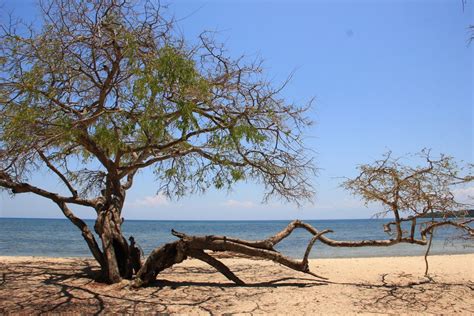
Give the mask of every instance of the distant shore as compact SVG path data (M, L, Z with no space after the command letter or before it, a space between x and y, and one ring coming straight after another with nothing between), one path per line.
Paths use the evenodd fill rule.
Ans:
M137 290L130 289L127 281L112 285L97 283L92 279L98 269L93 260L82 258L64 258L0 256L0 313L33 313L50 312L55 313L78 312L87 314L103 312L112 313L183 313L187 314L232 313L294 313L298 314L323 313L341 314L354 313L424 313L447 314L458 312L466 314L474 314L474 254L429 256L431 281L423 276L425 267L423 257L386 257L370 258L314 259L310 261L311 270L330 279L326 281L296 272L268 261L237 258L221 258L246 284L246 286L235 286L212 268L197 260L188 260L159 274L157 282L153 286Z

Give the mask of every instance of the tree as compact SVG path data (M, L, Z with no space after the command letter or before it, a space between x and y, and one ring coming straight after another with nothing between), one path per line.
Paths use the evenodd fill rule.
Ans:
M383 216L389 214L393 216L395 220L384 225L384 231L391 234L393 225L395 229L395 238L382 241L368 241L367 244L377 246L387 246L403 242L412 244L427 245L424 258L425 262L425 275L427 276L429 267L427 259L436 228L443 226L454 226L464 233L457 237L469 239L474 237L474 230L470 225L474 219L465 217L470 215L467 209L474 205L459 202L455 197L454 190L457 185L474 181L473 173L474 165L459 166L451 156L442 155L437 159L430 158L430 151L425 149L416 156L426 162L424 166L413 167L402 163L400 158L392 158L390 151L383 158L370 165L363 165L359 167L360 173L355 179L347 179L342 186L368 203L375 202L380 204L387 210L378 214ZM403 226L404 221L409 223L409 233ZM418 223L420 237L415 236ZM467 169L467 175L460 174ZM431 217L430 221L422 220Z
M375 202L381 204L384 209L379 215L383 216L390 214L395 220L384 225L384 231L391 234L393 226L395 230L395 238L383 241L371 241L372 245L378 246L389 245L403 242L423 245L427 244L426 234L432 234L434 229L441 226L454 226L467 233L469 237L474 237L474 231L468 224L474 221L472 218L459 221L455 219L463 219L472 204L461 203L455 198L454 190L458 184L470 182L474 180L472 175L473 165L460 166L453 158L442 154L438 159L431 158L429 150L424 150L416 155L424 161L424 165L414 167L407 164L403 164L400 158L393 158L391 152L385 154L384 158L373 163L359 166L360 174L352 179L348 179L343 183L343 187L353 194L359 196L367 203ZM424 228L420 230L420 238L415 237L417 220L431 216L432 221L423 223ZM403 225L404 221L409 223L409 232L405 231ZM461 175L465 170L468 175Z
M79 228L92 254L99 264L106 282L117 282L132 275L129 245L122 232L122 210L127 192L132 186L135 175L142 169L151 168L159 179L158 190L170 197L180 197L187 193L202 192L210 187L229 188L237 181L254 180L266 188L264 200L274 195L292 202L310 199L313 193L307 176L315 170L301 142L301 130L310 123L304 116L306 108L287 103L279 94L283 86L275 87L263 78L261 62L245 63L243 58L233 59L226 56L223 47L215 43L209 35L202 33L198 45L190 46L173 31L173 23L162 16L161 7L150 1L140 5L130 0L52 0L39 2L44 22L40 29L12 21L1 26L0 51L0 186L13 194L32 193L54 201L73 224ZM55 192L31 182L31 175L41 168L46 168L64 185L65 191ZM100 239L100 246L87 224L75 215L72 208L77 205L89 207L97 213L94 230Z

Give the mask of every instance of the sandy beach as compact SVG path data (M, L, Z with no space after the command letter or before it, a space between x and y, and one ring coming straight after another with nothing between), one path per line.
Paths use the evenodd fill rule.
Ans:
M96 282L92 279L97 271L97 267L93 260L72 258L18 257L0 256L0 314L11 313L31 314L80 312L87 314L110 313L129 313L234 314L314 314L349 314L358 313L407 314L420 313L449 314L455 313L474 314L474 254L435 256L429 257L432 282L424 277L424 262L422 257L401 257L334 259L316 259L311 261L311 270L330 279L326 282L268 261L233 258L221 259L247 284L243 286L234 285L211 267L197 260L188 260L161 273L153 286L136 290L130 288L127 280L118 284L109 285Z

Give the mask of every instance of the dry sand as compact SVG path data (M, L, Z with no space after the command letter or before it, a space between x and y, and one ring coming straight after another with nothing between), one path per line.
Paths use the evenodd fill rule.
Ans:
M450 314L455 313L474 314L474 254L430 257L430 269L433 281L423 278L424 262L422 257L361 258L347 259L317 259L311 261L311 270L327 277L329 281L325 282L268 261L241 259L222 259L240 278L247 282L247 286L236 286L210 267L196 260L189 260L161 273L153 286L137 290L130 289L127 281L112 285L98 283L91 279L98 268L92 260L31 257L0 257L0 314L15 313L27 314L80 312L85 314L108 313L125 313L236 314L344 314L365 313L412 314L421 313Z

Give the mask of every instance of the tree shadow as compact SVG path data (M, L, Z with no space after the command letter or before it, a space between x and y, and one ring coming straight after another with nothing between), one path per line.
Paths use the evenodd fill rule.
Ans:
M8 302L0 303L0 311L35 313L83 312L96 315L106 312L123 313L139 313L149 311L161 313L173 312L172 307L185 307L196 308L203 312L213 313L211 308L205 306L211 301L215 304L233 297L232 291L223 291L219 294L209 289L215 288L228 289L250 288L257 289L285 287L293 287L297 288L319 286L325 284L310 278L285 277L262 282L239 285L230 282L196 281L173 281L177 277L191 277L196 274L201 274L212 280L212 274L220 274L211 268L183 267L158 275L162 277L157 280L150 286L136 290L130 288L129 284L126 280L120 284L110 285L100 282L100 271L97 265L89 260L80 261L64 262L57 264L45 261L26 261L5 267L6 280L0 286L0 297L7 296L11 297ZM265 292L265 290L257 292L253 291L241 293L243 299L250 299ZM178 300L175 295L182 296ZM241 266L238 270L245 270Z
M168 286L174 289L181 287L208 287L231 288L267 288L290 287L309 287L322 286L327 285L327 283L311 279L291 277L284 277L286 278L281 278L270 281L262 282L245 283L240 285L235 283L229 282L224 283L222 282L208 282L204 281L200 282L196 281L171 281L163 279L158 279L146 287L158 287L160 288ZM285 281L289 281L294 279L294 282L282 282ZM300 282L303 281L308 281L311 283L305 282Z
M413 277L413 275L402 273L390 275L386 273L380 275L380 282L362 283L364 282L341 282L327 281L328 284L348 286L353 286L365 292L358 299L354 299L353 305L367 312L377 312L381 310L392 310L397 311L404 310L412 312L428 312L432 306L439 305L440 300L450 296L451 302L451 307L456 300L464 300L458 293L460 288L468 292L474 292L474 282L470 281L466 283L457 283L440 281L433 277L428 276L416 281L409 281L399 284L389 281L389 276L396 280L401 280ZM369 295L366 291L371 291ZM468 293L465 297L470 297Z
M0 287L4 285L6 282L6 273L3 272L2 275L2 280L0 282Z
M11 266L7 265L3 267L4 282L2 284L5 292L9 294L9 304L8 309L14 311L31 310L35 313L44 313L60 311L62 306L71 306L74 299L75 303L84 299L74 294L76 290L86 292L97 301L99 308L98 313L103 311L104 306L99 294L87 290L84 286L95 281L93 280L98 276L96 267L86 260L80 262L73 262L69 263L61 262L60 264L54 265L49 262L35 261L25 261L21 263L17 263ZM75 286L70 284L79 281L82 286Z
M232 267L237 271L242 271L242 277L252 281L241 286L223 279L218 272L211 268L178 266L159 274L159 278L148 287L133 290L127 281L112 285L98 282L100 272L97 265L90 260L56 263L49 262L23 262L9 266L1 266L6 276L0 287L0 312L47 313L79 312L89 314L114 313L175 313L180 310L186 313L213 313L220 309L228 311L228 304L241 313L239 302L247 302L248 312L271 313L275 310L263 310L261 299L276 292L278 288L288 289L294 287L297 294L298 289L308 288L316 296L327 290L318 291L319 286L336 286L341 295L349 296L356 310L363 312L397 311L416 312L431 312L430 305L439 304L438 300L446 300L446 296L453 296L452 300L462 300L472 296L474 289L474 282L454 283L442 282L435 277L430 279L416 279L413 275L393 274L382 274L379 280L371 282L340 282L328 280L321 280L294 273L283 277L277 276L292 272L285 269L269 274L264 270L249 266ZM462 294L458 297L453 297L461 290ZM264 280L257 283L253 280Z

